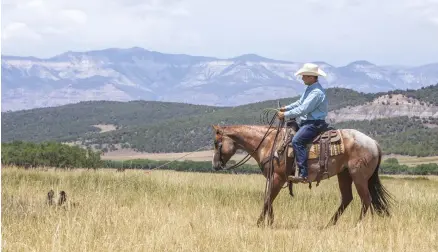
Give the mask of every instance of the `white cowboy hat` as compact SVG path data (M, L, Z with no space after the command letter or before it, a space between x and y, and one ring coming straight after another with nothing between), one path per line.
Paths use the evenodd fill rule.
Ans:
M326 75L326 73L322 70L320 69L318 65L311 63L305 63L302 68L299 69L295 74L295 76L302 75L318 76L322 76L325 77Z

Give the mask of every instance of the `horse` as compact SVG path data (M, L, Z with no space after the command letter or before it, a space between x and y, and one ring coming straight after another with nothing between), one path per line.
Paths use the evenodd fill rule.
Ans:
M370 207L372 216L376 212L380 217L391 216L390 209L392 196L381 183L378 172L382 156L382 152L378 142L367 135L355 129L338 129L342 139L344 147L343 153L329 156L326 168L326 175L322 180L337 175L338 184L341 195L341 203L325 228L336 224L339 218L353 199L352 184L354 183L362 204L361 210L357 224L363 219ZM272 162L272 151L284 142L277 140L285 137L288 129L291 137L300 129L296 122L292 126L275 128L270 125L230 125L226 126L212 125L215 134L214 141L214 151L212 161L212 168L217 171L225 169L227 163L237 150L244 150L257 162L265 178L271 182L271 190L267 193L260 216L257 221L257 226L263 224L269 209L268 225L271 226L274 220L274 214L271 206L282 187L287 181L289 175L295 173L294 154L284 153L285 157L280 159L277 152L276 162ZM308 176L309 186L316 180L320 169L320 162L316 159L308 160Z

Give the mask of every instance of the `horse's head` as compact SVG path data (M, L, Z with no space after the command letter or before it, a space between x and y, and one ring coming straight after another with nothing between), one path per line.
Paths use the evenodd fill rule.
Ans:
M225 168L225 165L236 152L237 148L234 141L231 138L224 134L224 130L219 126L212 125L215 132L214 149L214 153L212 162L212 166L216 171Z

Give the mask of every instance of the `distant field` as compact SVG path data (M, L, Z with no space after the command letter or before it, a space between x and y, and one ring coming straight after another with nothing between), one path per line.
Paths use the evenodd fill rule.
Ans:
M102 156L102 159L107 160L119 160L140 159L163 160L172 160L177 158L184 157L180 160L205 161L211 161L212 159L213 151L203 151L195 152L190 155L189 152L179 153L142 153L131 151L122 150L106 154L107 155ZM404 164L409 166L413 166L418 165L424 163L438 163L438 156L426 157L417 157L397 155L388 155L383 157L384 160L388 158L397 158L400 164ZM231 159L238 161L245 157L247 154L237 154ZM252 164L256 164L255 160L251 158L247 163ZM188 154L188 156L183 157L183 156Z
M291 199L286 188L282 190L274 203L275 221L272 228L258 228L256 223L262 204L265 181L262 175L235 175L180 172L156 170L147 173L137 170L130 170L120 173L107 169L95 171L78 170L64 171L19 170L2 166L2 251L219 251L346 251L438 251L437 233L438 219L438 180L434 176L424 177L382 176L382 183L398 200L392 209L392 218L372 217L369 213L363 221L356 226L360 210L360 201L354 188L354 200L340 219L338 225L327 229L321 229L328 221L338 206L340 198L336 179L324 180L319 187L309 190L307 185L295 185L295 197ZM63 189L67 194L67 208L45 205L46 194L52 188L56 195Z
M110 153L106 154L101 158L104 160L120 160L139 159L162 160L171 160L181 158L180 160L203 161L211 161L213 156L213 150L206 151L202 151L190 153L191 152L175 153L141 153L130 151L121 151L117 151ZM235 154L232 159L238 161L245 157L247 154ZM250 164L256 164L255 160L251 158L247 163ZM188 154L188 156L184 156Z
M116 126L111 124L98 124L96 125L92 125L95 127L99 128L101 131L101 133L107 132L111 131L116 130Z
M386 155L388 156L384 156L383 159L384 160L388 158L397 158L400 164L404 164L409 166L413 166L421 164L430 163L437 163L438 165L438 156L424 157L414 157L410 156L394 155Z

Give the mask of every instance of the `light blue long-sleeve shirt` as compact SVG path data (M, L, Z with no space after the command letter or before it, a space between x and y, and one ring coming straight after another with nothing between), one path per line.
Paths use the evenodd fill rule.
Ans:
M285 106L286 110L284 113L285 117L289 117L294 118L300 117L301 120L325 120L328 113L328 102L325 90L319 82L315 82L315 83L307 87L300 99L295 102Z

